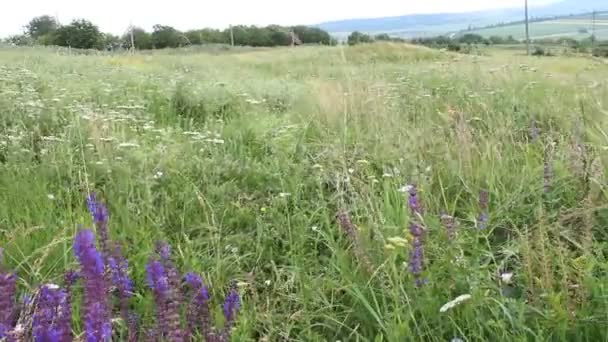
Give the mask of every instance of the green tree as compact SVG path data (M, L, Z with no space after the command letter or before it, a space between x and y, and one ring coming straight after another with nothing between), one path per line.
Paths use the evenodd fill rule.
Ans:
M299 37L303 44L316 44L331 45L331 37L329 33L319 28L311 27L301 25L299 26L295 26L291 28L295 34Z
M141 50L152 49L153 45L152 44L152 39L151 34L146 31L142 28L138 27L132 27L133 35L133 42L136 49ZM123 48L130 49L131 47L131 32L130 30L124 34L121 39Z
M355 45L363 43L369 43L373 42L373 41L372 37L366 34L362 33L358 31L354 31L349 35L347 41L349 46L350 45Z
M27 35L23 34L19 35L17 35L9 36L5 41L9 44L20 46L34 45L32 44L34 43L32 39L32 38Z
M188 45L189 43L187 37L182 34L181 32L170 26L158 25L153 26L153 31L151 35L151 39L153 47L158 49L167 48L173 48Z
M34 39L37 39L46 36L52 35L59 27L57 21L52 17L48 15L42 15L44 16L35 17L26 25L25 30L28 35Z
M75 48L88 49L97 48L101 48L103 44L103 36L96 25L85 19L76 19L69 25L58 28L54 35L54 39L53 40L56 45L63 46L69 46Z
M479 44L484 42L484 38L480 35L476 34L464 34L459 40L460 43L467 44Z
M117 36L110 33L103 33L101 42L100 47L107 50L115 50L121 47L121 38Z
M374 36L374 40L379 41L391 41L392 39L388 34L384 33L382 34L378 34Z

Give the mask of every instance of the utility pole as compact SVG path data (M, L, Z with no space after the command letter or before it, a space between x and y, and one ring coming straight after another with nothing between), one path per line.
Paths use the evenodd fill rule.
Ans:
M529 25L529 19L528 4L528 0L525 0L525 21L526 41L526 47L527 55L529 56L531 52L530 51L530 44Z
M130 27L130 33L131 49L131 53L133 54L135 53L134 36L134 28L131 22Z
M595 9L592 14L592 34L591 36L592 48L595 48L596 36L596 16L597 12Z
M230 34L231 42L231 46L234 46L234 34L232 25L230 25Z

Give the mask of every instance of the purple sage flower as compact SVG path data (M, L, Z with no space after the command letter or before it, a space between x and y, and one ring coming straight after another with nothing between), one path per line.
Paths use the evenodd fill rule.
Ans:
M49 284L41 286L32 321L32 334L36 342L55 342L64 341L61 337L65 335L64 329L70 329L69 321L62 321L66 318L64 314L67 304L66 292L58 286L53 284Z
M231 333L232 328L235 324L236 314L240 306L240 297L238 293L236 282L232 281L229 292L227 296L223 305L223 311L225 320L224 327L221 338L222 341L229 341Z
M551 185L553 177L552 154L550 148L547 148L544 155L543 166L543 191L546 195L547 194L549 193L551 189Z
M169 281L166 275L164 267L158 260L151 259L146 266L146 277L148 285L153 292L156 308L156 317L157 325L154 330L158 337L164 337L169 335L169 325L167 321L169 314L168 304L170 300L169 291Z
M447 214L443 214L440 219L442 224L445 229L449 239L452 240L456 237L456 232L457 224L454 217Z
M16 277L14 273L5 273L3 266L3 249L0 247L0 340L11 337L9 335L13 329L15 309L16 281Z
M185 276L185 281L190 290L190 300L187 311L188 329L188 334L191 335L199 327L206 341L210 342L214 341L216 337L212 328L211 318L209 306L209 295L206 287L203 285L202 280L199 276L193 273L187 273Z
M106 206L101 202L97 198L95 193L91 193L86 199L89 212L92 218L93 223L99 236L99 242L101 250L105 259L110 255L109 247L109 238L107 225L108 221L108 212Z
M182 300L179 290L181 283L180 277L175 266L171 260L170 247L165 241L158 241L156 244L156 251L160 259L160 262L163 267L168 284L167 298L168 298L165 310L168 332L167 330L168 338L172 341L181 341L183 338L183 332L181 328L179 313Z
M482 230L486 228L487 228L488 214L487 215L488 209L489 195L487 191L486 190L482 190L479 194L479 207L480 213L477 220L477 225L478 229Z
M133 321L129 312L129 303L132 293L132 282L128 275L128 261L123 257L119 246L116 245L112 256L108 257L108 265L111 275L112 283L117 291L121 314L123 320L127 326L128 330L128 335L134 338L136 334L135 327L131 324Z
M412 242L412 248L410 252L408 263L408 269L415 279L415 283L417 287L421 286L424 282L421 278L423 263L424 252L423 251L423 239L424 229L417 221L419 216L423 213L417 195L417 189L413 184L409 190L409 195L408 204L411 212L410 233L413 237Z
M356 232L356 228L346 211L340 211L337 216L338 223L344 233L352 245L352 249L354 253L356 258L362 263L366 271L371 274L374 273L374 268L368 256L363 247L359 242L358 236Z
M411 185L410 184L408 193L409 193L408 201L408 205L413 216L419 215L422 214L422 208L420 203L419 202L417 194L417 189L415 185Z
M111 329L110 310L108 302L109 287L104 276L104 264L102 256L97 250L95 246L95 238L92 230L81 230L76 236L74 240L74 252L81 266L81 274L83 278L84 296L83 302L84 310L84 317L85 339L87 342L100 341L109 341L111 337Z

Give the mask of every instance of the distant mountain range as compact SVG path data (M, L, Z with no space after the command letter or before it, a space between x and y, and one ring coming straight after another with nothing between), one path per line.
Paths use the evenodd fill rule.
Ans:
M342 38L354 31L359 31L367 33L386 33L407 38L438 35L462 30L472 27L482 27L503 22L522 20L524 16L523 8L502 9L462 13L451 13L417 14L391 17L352 19L321 23L317 26L329 32L338 38ZM608 0L565 0L555 3L530 8L530 17L541 17L558 16L604 10L608 10Z

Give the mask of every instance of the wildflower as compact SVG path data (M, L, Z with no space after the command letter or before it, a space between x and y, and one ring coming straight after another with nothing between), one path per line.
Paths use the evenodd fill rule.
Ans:
M448 214L444 214L442 215L441 216L441 222L444 227L446 230L449 239L452 240L456 237L456 232L457 224L453 216L447 215Z
M410 209L412 216L410 224L410 233L413 237L412 242L412 249L410 252L408 263L408 270L414 277L416 286L419 287L426 281L420 278L422 272L424 252L423 249L423 228L416 221L417 216L421 216L421 207L417 195L416 187L412 185L409 191L408 205Z
M15 307L16 277L14 273L5 273L2 267L3 257L3 251L0 247L0 341L4 338L8 337L13 327L13 320Z
M86 198L87 202L87 206L97 233L99 236L99 242L104 258L107 258L109 255L109 238L107 226L108 220L108 214L106 206L101 202L97 198L95 193L92 193Z
M110 315L107 296L108 292L108 288L104 274L104 263L101 255L95 247L95 238L92 230L81 230L76 236L74 240L74 252L81 265L81 272L84 282L84 314L85 338L88 341L108 341L111 336L111 326Z
M506 272L501 274L500 273L500 278L502 282L506 284L510 284L512 282L512 278L514 274L515 273L510 272Z
M134 338L136 335L135 326L132 325L133 321L129 312L129 303L132 293L132 283L128 275L128 261L123 257L119 246L116 246L113 255L108 258L108 267L110 271L113 286L117 289L120 308L122 318L127 326L129 339Z
M162 171L158 171L154 174L153 178L157 180L161 178L162 178L163 174L163 172Z
M72 288L76 281L80 278L80 274L75 271L67 271L64 275L65 299L65 304L62 309L60 313L59 321L61 325L60 330L60 341L72 341L72 334L70 326L70 322L72 318L71 301L72 303Z
M191 291L191 296L187 311L189 316L187 318L188 330L190 334L199 326L206 341L214 341L215 335L212 329L211 318L209 307L209 297L207 289L203 284L200 277L193 273L186 273L185 280Z
M408 192L412 189L412 185L405 185L401 187L398 190L398 192L403 193L410 193Z
M355 255L363 265L370 274L373 273L373 267L371 262L359 242L355 227L352 223L349 216L347 212L341 211L337 216L339 226L341 227L344 233L352 244L353 250Z
M164 332L169 340L174 341L182 341L182 331L180 327L179 311L179 307L181 300L178 290L180 283L180 278L175 267L170 258L170 248L167 243L158 241L156 244L156 251L160 259L160 263L163 270L163 274L167 281L167 290L165 291L164 298L166 299L166 303L163 309L166 322L166 329Z
M236 314L240 306L240 298L237 289L236 283L233 282L230 287L230 290L225 300L223 307L224 319L225 317L224 329L222 333L222 341L229 341L230 339L231 330L235 322Z
M422 213L422 208L418 200L417 194L417 190L415 185L410 185L408 191L409 192L408 205L411 211L414 216L419 215Z
M423 245L421 237L413 234L414 236L412 244L412 248L409 259L408 264L408 271L416 277L419 277L422 271L424 251L423 253ZM419 229L418 227L413 229Z
M443 305L440 309L440 313L443 313L471 299L471 295L467 294L459 296L458 297L451 301Z
M478 225L478 229L485 229L487 226L488 216L487 212L488 208L488 192L485 190L481 190L479 196L479 207L480 213L477 220Z
M157 325L156 330L160 336L164 336L168 330L166 321L169 284L162 265L158 260L151 259L146 266L146 279L149 287L152 289L156 306L156 316Z
M552 158L552 154L550 148L546 148L544 156L543 165L543 190L546 195L551 189L551 182L553 177Z
M55 195L51 194L47 194L47 197L50 201L51 199L51 201L56 199Z
M60 341L60 337L65 336L66 333L61 330L70 330L69 322L64 314L65 308L68 304L66 298L66 292L58 286L53 284L48 284L41 287L33 317L32 326L33 336L36 342L56 341Z

